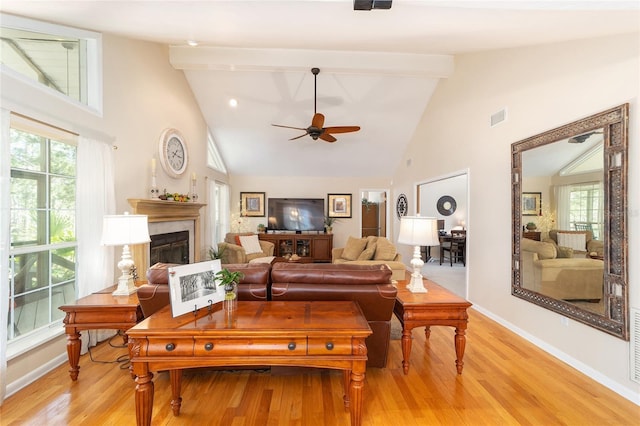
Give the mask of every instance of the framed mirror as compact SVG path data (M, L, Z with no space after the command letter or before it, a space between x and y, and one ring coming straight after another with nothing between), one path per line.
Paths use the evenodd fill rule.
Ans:
M626 340L629 339L628 310L627 233L628 103L512 144L512 220L513 224L512 259L512 295L523 299ZM539 194L539 198L532 198L531 194ZM537 200L539 206L532 207Z

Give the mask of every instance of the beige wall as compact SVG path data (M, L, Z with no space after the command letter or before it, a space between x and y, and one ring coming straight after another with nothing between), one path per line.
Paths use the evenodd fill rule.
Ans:
M469 298L478 308L599 380L640 403L640 386L629 379L630 343L570 320L567 326L561 324L561 316L512 296L510 290L511 213L510 184L510 145L514 142L626 102L630 102L629 258L630 306L640 307L640 281L637 260L640 247L638 209L640 190L637 160L640 147L638 128L639 40L635 35L456 56L456 70L450 78L440 83L394 177L394 193L414 194L413 183L469 168L469 251L468 256ZM508 109L507 120L492 129L489 125L490 116L504 107ZM449 155L435 155L444 144ZM412 160L410 167L404 166L408 158ZM472 323L468 334L474 333ZM408 248L403 255L408 258Z
M199 193L204 196L204 176L214 177L213 173L206 168L206 124L182 72L172 68L168 61L168 49L164 46L105 35L103 39L104 108L102 117L88 112L54 96L44 96L33 88L2 74L2 106L49 123L92 137L113 142L118 148L115 152L115 191L117 212L131 210L126 198L147 198L150 182L151 157L158 156L158 141L163 130L169 126L181 131L187 141L192 162L182 179L172 179L163 173L158 163L158 187L173 192L189 192L189 178L194 171L199 177ZM44 365L50 360L61 354L66 357L64 336L36 350L10 360L8 366L8 384L19 381L36 366ZM224 176L214 176L220 179L227 180ZM121 253L115 252L118 259Z
M240 192L265 192L265 199L272 198L324 198L326 211L327 193L352 193L352 218L339 219L333 226L334 237L333 242L333 247L344 247L349 236L360 236L361 211L360 204L360 191L367 188L390 188L389 178L382 177L374 178L347 178L343 177L337 178L330 177L326 178L312 177L267 177L245 176L232 176L230 180L232 213L239 212ZM258 224L267 222L266 218L251 218L247 221L250 223L249 230L254 232Z

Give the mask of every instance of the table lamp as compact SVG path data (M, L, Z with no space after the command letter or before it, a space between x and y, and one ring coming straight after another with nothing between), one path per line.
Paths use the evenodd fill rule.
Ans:
M122 275L119 277L117 289L112 293L114 296L123 295L127 296L137 291L131 273L134 263L131 257L129 248L129 244L136 244L149 242L150 238L148 228L148 216L144 215L131 215L126 213L122 215L105 215L103 219L102 245L113 246L123 246L122 256L118 264L118 268L122 271Z
M438 245L439 241L437 225L437 218L414 216L402 216L400 224L400 229L398 241L399 244L414 245L413 257L410 263L413 268L410 282L407 289L415 293L426 293L427 289L425 288L422 280L421 269L424 264L421 257L420 246L431 246Z

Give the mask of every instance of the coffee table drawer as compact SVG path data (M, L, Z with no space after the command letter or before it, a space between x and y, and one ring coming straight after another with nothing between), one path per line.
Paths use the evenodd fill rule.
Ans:
M262 339L256 341L244 338L236 339L196 339L195 346L195 356L222 355L230 356L239 355L305 355L307 351L306 339L300 338L282 339L284 338Z
M194 352L194 344L193 339L173 339L161 338L157 339L153 338L148 338L147 356L192 356Z
M308 351L309 355L320 355L335 354L337 355L352 354L352 345L351 338L340 338L336 339L332 338L323 338L317 339L313 338L309 338L308 345Z

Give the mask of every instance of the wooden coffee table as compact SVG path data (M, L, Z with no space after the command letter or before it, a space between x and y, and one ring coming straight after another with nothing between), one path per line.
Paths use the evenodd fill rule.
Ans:
M361 424L362 395L367 359L365 340L372 332L358 304L351 301L278 301L239 301L235 310L231 312L222 309L222 304L214 304L210 313L207 308L200 309L195 315L191 313L173 318L169 305L128 330L130 359L136 383L135 400L137 425L151 425L154 392L153 371L169 370L172 389L171 405L175 416L179 415L181 405L181 387L182 369L200 367L225 366L262 366L267 365L327 368L343 370L344 404L350 411L352 425L357 426Z
M64 321L67 338L67 350L70 367L69 372L72 380L76 382L79 372L79 362L81 347L81 341L80 330L106 329L127 330L141 320L143 316L136 293L126 296L115 296L111 294L117 287L113 286L79 299L73 304L61 306L58 308L66 313Z
M465 332L466 333L468 318L467 310L472 304L430 280L424 279L424 283L429 293L413 293L406 289L407 281L398 281L397 288L398 289L394 309L394 313L401 323L403 328L402 335L403 368L404 374L408 374L410 364L409 360L411 351L412 340L411 333L412 329L416 327L425 326L425 337L429 339L431 326L448 326L455 327L455 334L454 341L456 356L456 366L458 374L462 374L464 364L463 360L466 342Z

